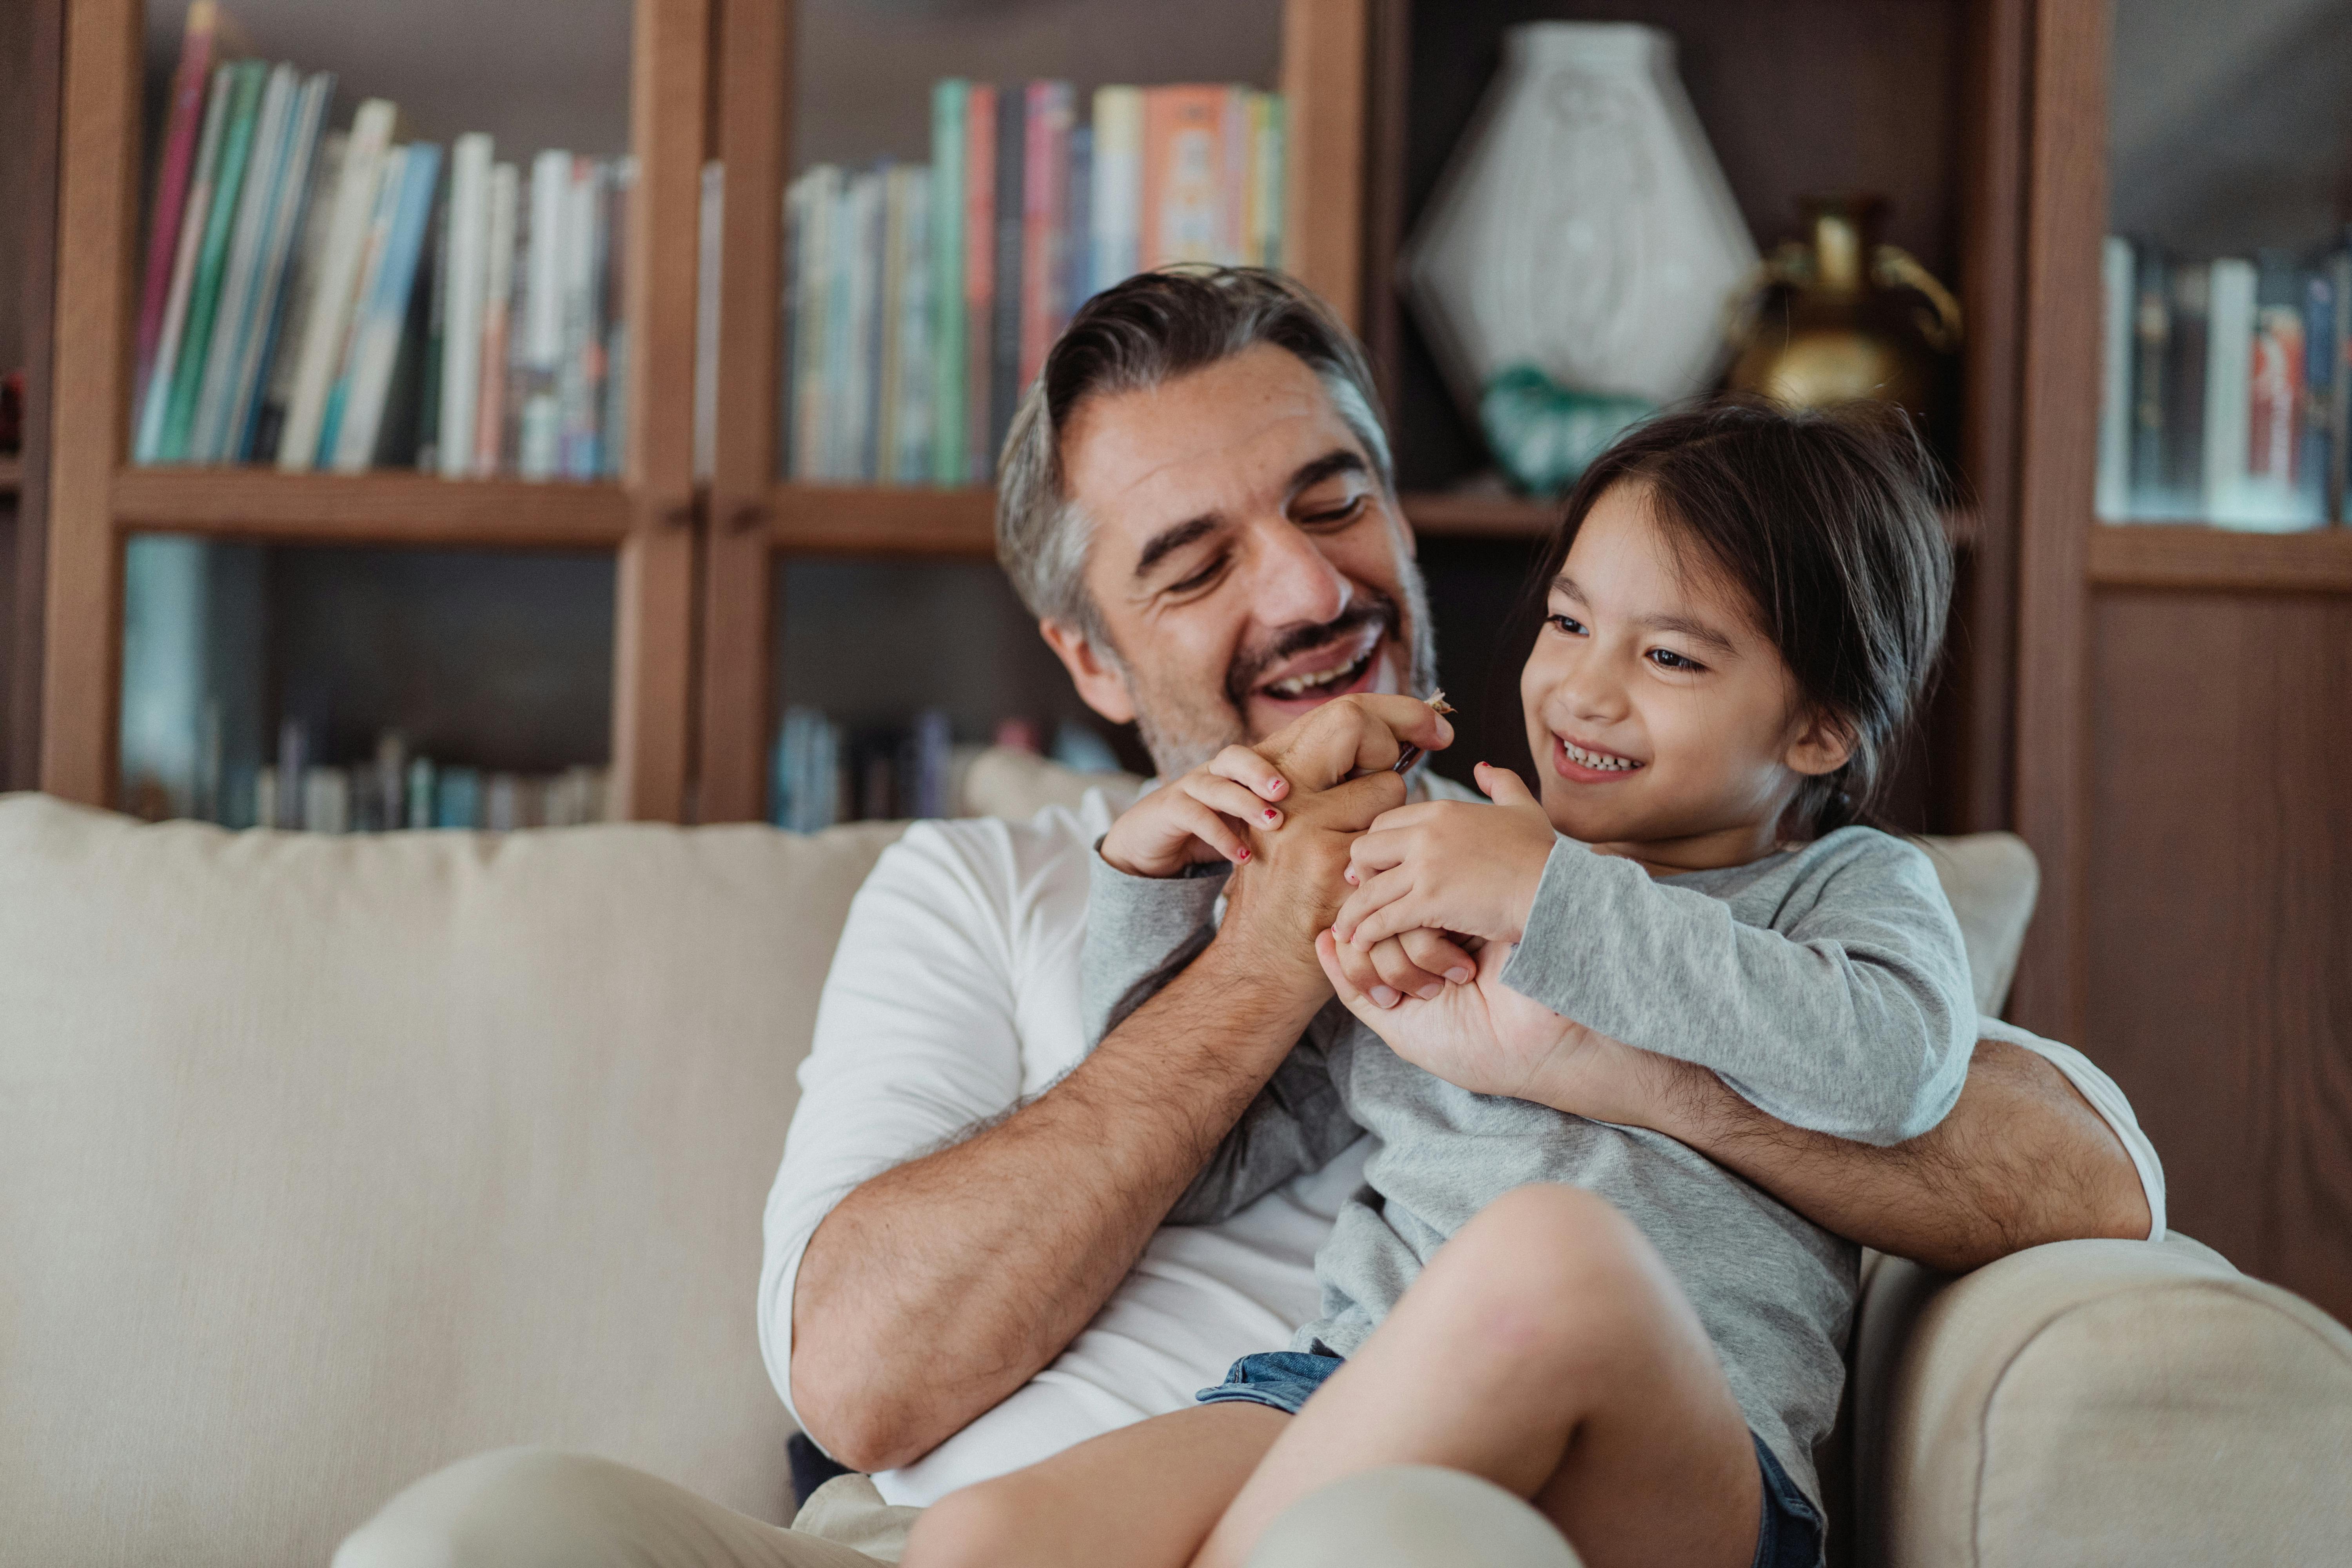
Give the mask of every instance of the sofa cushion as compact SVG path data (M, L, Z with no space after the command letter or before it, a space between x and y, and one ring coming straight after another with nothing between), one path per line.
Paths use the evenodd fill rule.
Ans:
M611 1455L770 1521L790 1517L785 1417L761 1363L753 1320L762 1205L792 1112L818 989L850 897L897 826L845 828L805 839L760 827L611 826L498 837L445 833L351 838L153 826L26 795L0 799L0 1507L10 1561L48 1563L314 1564L398 1488L466 1454L524 1441Z
M1905 1568L2033 1568L2037 1565L2352 1563L2352 1333L2291 1292L2243 1277L2212 1250L2175 1233L2163 1242L2072 1241L2029 1249L1953 1280L1891 1258L1876 1259L1853 1336L1855 1561Z

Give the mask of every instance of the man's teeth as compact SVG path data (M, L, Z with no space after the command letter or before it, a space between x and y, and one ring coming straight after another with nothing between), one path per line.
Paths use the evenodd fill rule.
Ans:
M1305 695L1308 691L1352 679L1360 671L1364 661L1360 659L1350 664L1325 671L1297 676L1268 684L1264 689L1267 694L1283 699L1292 699Z
M1585 767L1601 771L1629 771L1643 765L1634 760L1606 753L1588 751L1562 738L1561 744L1566 754L1570 760Z

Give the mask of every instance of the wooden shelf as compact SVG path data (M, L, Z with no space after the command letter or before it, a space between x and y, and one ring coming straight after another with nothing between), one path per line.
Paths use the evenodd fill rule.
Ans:
M1471 491L1467 492L1406 492L1400 497L1400 505L1417 533L1434 536L1534 540L1548 537L1559 522L1559 502L1502 492Z
M2101 586L2334 594L2352 593L2352 528L2336 527L2284 534L2249 532L2193 524L2097 524L2090 530L2089 580Z
M0 496L15 496L21 489L23 476L23 460L18 455L0 456Z
M770 489L763 515L770 540L777 549L816 553L866 553L992 556L994 549L994 490L987 488L941 488L782 483ZM745 526L745 519L721 519L719 526Z
M116 472L110 500L118 526L283 542L594 548L617 546L629 531L631 500L619 484L610 481L454 480L416 473L287 474L266 468L134 468Z

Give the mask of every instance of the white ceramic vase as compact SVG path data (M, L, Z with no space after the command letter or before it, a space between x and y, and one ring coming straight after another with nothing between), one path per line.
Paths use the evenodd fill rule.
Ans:
M1758 252L1677 76L1672 37L1643 25L1552 22L1524 25L1506 32L1503 65L1407 246L1401 268L1409 300L1456 398L1475 423L1483 392L1499 372L1530 363L1565 389L1668 403L1705 389L1723 363L1723 304L1757 263Z

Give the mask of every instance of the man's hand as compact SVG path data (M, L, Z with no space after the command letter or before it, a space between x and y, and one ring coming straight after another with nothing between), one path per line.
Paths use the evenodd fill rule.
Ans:
M1481 763L1477 778L1494 804L1430 801L1384 813L1352 847L1348 879L1356 886L1333 922L1339 938L1363 952L1412 930L1437 930L1507 944L1520 939L1557 835L1542 805L1513 773Z
M1512 948L1497 942L1482 944L1472 981L1441 987L1433 998L1406 998L1385 1006L1373 997L1349 965L1361 957L1327 931L1318 939L1317 952L1327 976L1344 1005L1404 1059L1473 1092L1526 1100L1600 1121L1638 1121L1650 1108L1648 1098L1670 1087L1674 1064L1553 1013L1513 991L1500 978Z
M1434 751L1452 743L1453 731L1444 717L1415 698L1385 695L1340 697L1309 712L1253 749L1287 782L1285 816L1276 825L1249 824L1249 857L1227 889L1227 912L1215 942L1256 964L1285 970L1315 988L1318 1005L1324 985L1312 954L1316 933L1328 927L1346 889L1342 879L1351 842L1378 816L1403 804L1407 785L1391 769L1406 743Z

